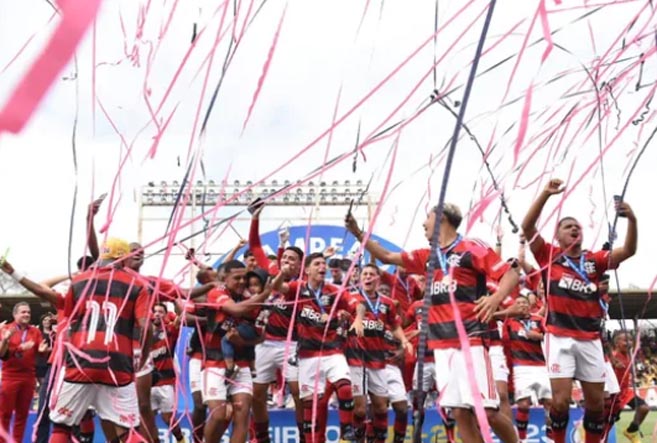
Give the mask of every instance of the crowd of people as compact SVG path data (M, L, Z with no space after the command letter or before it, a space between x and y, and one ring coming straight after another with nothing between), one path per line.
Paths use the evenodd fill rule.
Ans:
M36 283L4 259L1 269L57 310L57 319L39 329L30 325L30 312L27 303L13 305L13 322L0 328L0 357L3 361L0 398L1 440L22 441L29 404L38 377L42 385L35 437L38 442L68 443L74 439L87 443L93 439L93 415L99 416L106 441L158 441L155 414L160 414L178 441L184 441L174 400L185 390L190 390L195 404L191 416L194 442L218 443L231 424L230 442L270 443L268 395L273 385L292 394L300 442L325 442L328 404L336 401L342 441L383 443L388 437L388 409L394 410L393 443L403 443L409 428L409 408L421 425L425 406L436 400L449 441L482 442L490 427L503 443L525 441L532 404L544 407L546 436L557 443L565 443L574 381L583 392L585 443L605 441L621 410L628 405L637 410L633 421L623 432L632 443L640 442L639 427L649 409L632 388L632 336L622 331L607 339L603 324L609 299L607 273L636 253L637 221L628 203L617 201L616 212L628 222L624 244L594 252L582 249L583 228L572 216L558 220L553 242L543 239L535 225L548 198L563 191L563 182L553 178L524 216L517 257L501 258L502 236L494 246L459 234L462 213L454 203L430 212L423 226L430 247L395 253L384 248L348 214L344 226L373 257L369 263L332 258L334 251L308 253L288 244L289 235L281 231L278 255L267 256L261 243L258 226L265 204L253 204L250 234L216 269L197 261L191 250L188 257L197 267L198 286L183 289L166 279L141 274L145 250L138 244L110 238L99 249L93 222L102 200L90 204L87 230L90 255L79 259L77 274ZM174 351L182 324L195 329L188 344L189 386L182 386ZM248 242L248 250L240 261L235 254ZM376 263L395 266L389 273Z

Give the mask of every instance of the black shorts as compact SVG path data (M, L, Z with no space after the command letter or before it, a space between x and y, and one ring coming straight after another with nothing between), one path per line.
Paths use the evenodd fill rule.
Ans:
M641 406L646 405L646 404L645 400L644 400L638 396L634 396L627 402L627 406L629 406L632 410L636 410L637 409Z

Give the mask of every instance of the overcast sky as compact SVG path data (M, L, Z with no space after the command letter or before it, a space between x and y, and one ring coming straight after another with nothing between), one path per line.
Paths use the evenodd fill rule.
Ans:
M382 195L388 174L391 178L374 231L379 235L409 249L425 246L421 225L429 205L437 202L444 169L443 150L454 130L455 118L438 103L416 116L436 86L442 93L453 90L446 100L450 106L461 99L487 7L488 1L439 1L437 38L433 43L435 1L267 0L254 18L259 2L231 2L223 21L223 1L151 1L122 0L104 2L97 20L95 51L90 33L77 52L77 69L70 63L22 134L0 134L0 179L4 212L0 220L0 247L18 267L41 279L67 269L68 230L75 182L79 190L72 255L75 259L83 251L85 203L103 192L115 192L109 235L137 239L139 210L135 198L148 181L182 181L192 154L203 159L205 177L197 166L193 180L256 180L276 172L271 178L299 180L334 156L354 149L359 125L361 142L370 134L408 117L416 117L391 137L366 145L353 173L351 156L323 172L323 180L369 180L373 175L372 194ZM605 240L612 195L621 193L627 170L656 124L652 107L641 106L653 93L657 59L651 54L641 66L638 58L655 47L655 16L648 2L577 1L562 5L546 0L547 21L555 46L544 61L540 61L547 47L540 14L535 21L537 2L498 1L478 70L481 74L475 81L465 120L484 148L494 147L487 156L517 224L548 177L566 178L569 190L560 213L577 216L585 226L585 246L598 249ZM0 104L4 101L56 26L53 10L45 0L0 1ZM464 225L463 231L492 242L500 204L492 195L492 180L473 141L466 135L459 142L446 196L466 211L484 199L491 202L480 218ZM621 286L649 287L657 272L651 250L657 239L651 224L655 214L652 192L656 149L649 146L630 182L626 200L632 203L640 222L639 254L620 269ZM200 125L221 74L231 36L238 41L203 137L199 137ZM268 71L246 127L242 130L280 22L281 29ZM209 251L225 251L237 241L237 235L231 230L210 238ZM145 223L142 239L147 244L164 234L163 222ZM562 200L555 198L545 210L543 234L550 237L557 215L548 217ZM74 174L71 138L77 105L79 109L77 138L78 176ZM517 241L504 217L505 255L514 254ZM517 143L525 103L530 111L523 142ZM293 225L307 223L308 211L286 216ZM344 209L322 210L318 219L343 217ZM164 96L188 50L190 55L164 102ZM398 136L397 155L391 170L389 153ZM148 260L148 272L159 271L160 258ZM98 219L99 226L108 220L109 199ZM193 24L202 32L190 52ZM276 228L281 220L263 221L263 231ZM181 263L173 260L165 275L175 275ZM147 156L157 135L159 142L154 158ZM247 222L241 221L234 227L246 236ZM361 221L367 217L366 207L355 209ZM624 238L625 222L619 221L619 242ZM435 86L432 65L438 59ZM156 115L154 124L146 98ZM281 218L273 208L269 217ZM221 216L235 211L224 207Z

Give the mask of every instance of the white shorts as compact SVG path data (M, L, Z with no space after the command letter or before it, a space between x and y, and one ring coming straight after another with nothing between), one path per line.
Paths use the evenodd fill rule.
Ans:
M385 369L386 373L388 396L390 403L396 403L402 401L406 402L408 400L406 388L403 379L402 372L398 366L387 364Z
M139 426L139 412L136 388L134 382L122 387L118 387L95 384L72 383L64 381L54 407L50 412L50 418L52 422L69 426L78 425L89 408L94 407L98 415L102 420L106 420L125 428L133 428Z
M244 394L253 395L253 389L251 373L249 367L240 367L232 380L227 381L225 377L225 368L219 368L212 367L203 369L202 374L202 395L204 404L210 401L226 401L229 395Z
M495 409L499 407L499 399L494 381L490 358L486 349L482 346L470 346L472 366L468 367L463 350L454 348L434 350L435 361L436 385L438 392L442 394L439 399L442 408L473 408L475 404L473 395L480 396L484 407ZM475 381L474 385L469 382L469 371L472 371Z
M296 350L297 346L296 342L291 342L271 340L266 340L255 347L255 361L257 370L254 383L265 384L269 384L276 381L276 374L278 370L284 372L285 381L298 381L298 366L291 365L288 361L292 358L296 358Z
M535 397L539 400L552 399L550 380L547 372L547 368L543 365L539 366L522 365L513 367L514 374L515 400Z
M508 368L506 358L504 352L503 346L500 345L490 346L489 352L489 356L493 370L493 379L497 382L501 382L508 383L509 376L510 372Z
M358 366L350 366L351 380L353 391L353 396L363 396L369 393L370 394L381 397L388 397L388 386L386 369L375 369L365 368Z
M620 387L614 370L612 365L610 361L605 361L606 366L607 372L606 371L607 376L605 381L604 392L610 395L618 394L620 391Z
M161 413L170 413L175 410L174 399L175 399L174 386L172 385L163 385L161 386L153 386L151 390L151 407L153 411L158 411Z
M351 381L351 373L344 354L336 354L332 355L319 357L299 358L299 373L300 399L311 397L315 394L322 395L325 389L326 381L334 383L342 379Z
M574 338L557 336L547 332L545 343L546 357L547 367L550 378L573 378L581 381L595 383L604 383L607 377L602 345L600 339L592 340L579 340Z
M153 359L151 355L149 355L143 367L138 371L137 371L135 375L137 378L142 377L148 375L152 373L154 369L154 364Z
M191 358L189 361L189 370L190 392L202 392L202 382L201 371L202 362L200 358Z
M422 391L427 392L431 391L434 386L436 374L435 373L435 362L423 362L422 387ZM417 362L413 374L413 389L418 391L417 368Z

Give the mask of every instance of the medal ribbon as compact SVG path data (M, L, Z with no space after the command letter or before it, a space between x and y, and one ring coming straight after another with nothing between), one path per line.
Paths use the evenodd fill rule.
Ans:
M320 298L323 288L323 284L320 284L320 285L317 291L313 290L307 283L307 288L313 295L322 314L326 314L324 307L322 305Z
M446 248L444 252L443 252L442 248L438 247L437 252L439 262L443 276L449 275L449 266L447 256L453 249L455 249L462 240L462 235L458 234L456 239L450 246Z
M365 300L372 313L378 318L378 313L380 306L381 302L381 298L379 294L377 292L377 296L375 304L373 305L370 300L367 294L365 294L360 288L359 291L361 295Z

